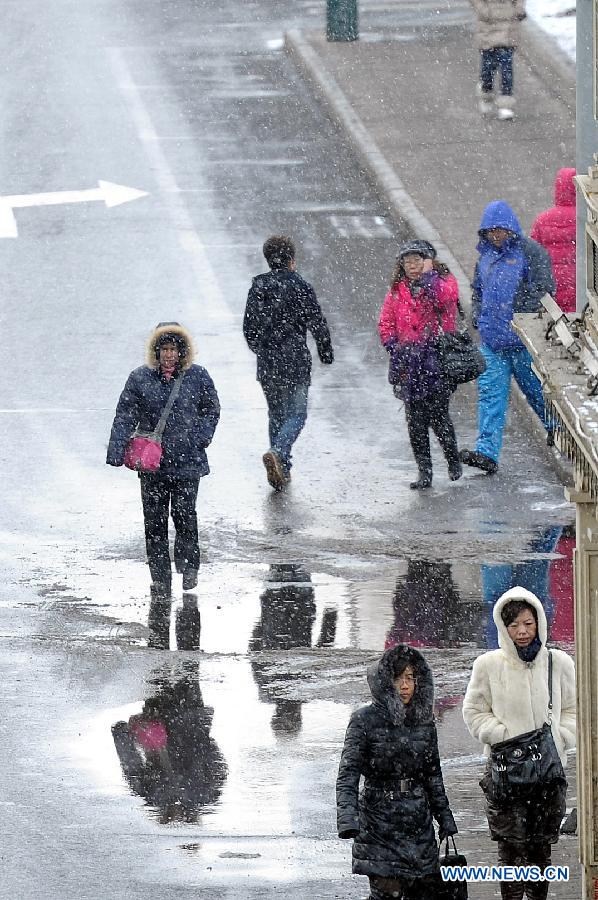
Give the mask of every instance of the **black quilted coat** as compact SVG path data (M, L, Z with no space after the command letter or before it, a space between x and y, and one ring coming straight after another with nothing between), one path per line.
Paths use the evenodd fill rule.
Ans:
M337 780L337 810L339 837L353 837L353 870L354 874L417 878L438 871L438 848L434 834L433 816L439 824L441 837L457 832L446 794L441 773L436 730L433 718L433 683L431 671L419 651L405 645L400 645L384 653L380 661L368 669L368 680L374 701L352 713L348 727ZM413 700L405 707L393 685L394 660L403 656L415 669L417 684ZM364 778L363 790L359 793L360 775Z
M243 331L249 347L257 355L257 379L262 384L278 384L285 385L310 384L312 360L307 344L307 331L310 331L315 341L320 359L324 363L332 363L334 356L328 326L312 286L297 273L285 268L278 268L254 278L249 292L244 316Z

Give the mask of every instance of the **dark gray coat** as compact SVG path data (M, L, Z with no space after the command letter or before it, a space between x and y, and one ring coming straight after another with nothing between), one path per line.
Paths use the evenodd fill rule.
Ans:
M433 718L433 683L431 671L422 655L411 647L400 645L388 651L368 670L368 680L374 701L352 713L348 727L337 780L337 811L339 837L353 837L353 873L391 877L420 877L439 871L438 851L432 818L439 822L441 838L457 832L446 794L441 773L436 730ZM414 667L417 683L415 694L409 706L403 705L393 685L394 660L404 658ZM360 776L364 778L363 791L359 793Z

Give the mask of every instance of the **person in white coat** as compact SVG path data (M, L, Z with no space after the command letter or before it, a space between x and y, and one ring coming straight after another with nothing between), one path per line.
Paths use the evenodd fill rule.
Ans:
M475 660L463 704L463 717L470 733L483 744L487 757L493 745L541 727L548 718L549 688L548 676L547 619L541 602L531 591L515 586L499 598L494 607L493 616L498 632L499 649L484 653ZM512 800L503 808L486 794L486 811L492 839L498 842L498 860L500 865L536 865L542 870L550 864L551 845L557 842L562 818L565 813L565 781L541 786L533 799ZM552 649L552 733L561 761L565 767L567 750L575 746L576 711L575 672L572 659L563 651ZM546 900L549 882L501 882L502 900L521 900L525 891L529 900Z

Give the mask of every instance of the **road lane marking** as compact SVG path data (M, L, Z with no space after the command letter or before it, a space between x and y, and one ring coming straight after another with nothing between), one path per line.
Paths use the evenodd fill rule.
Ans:
M195 229L188 209L181 197L181 193L172 170L162 149L150 114L133 79L120 48L109 48L108 52L117 81L130 112L146 156L152 169L172 223L178 233L179 244L186 254L197 282L198 294L205 302L202 306L202 314L208 318L234 318L226 302L214 269L211 264L204 244Z
M29 194L0 196L0 238L18 238L18 233L17 225L13 210L20 208L103 201L108 209L148 195L147 192L106 181L99 180L97 188L86 189L75 191L65 191L45 192Z
M382 216L336 215L331 215L328 217L331 224L342 238L348 238L356 236L367 238L394 238L393 232Z

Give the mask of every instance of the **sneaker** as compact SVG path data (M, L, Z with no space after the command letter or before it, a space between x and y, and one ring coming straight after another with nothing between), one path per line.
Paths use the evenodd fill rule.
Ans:
M277 453L273 450L269 450L262 457L263 463L266 469L268 483L276 490L281 490L285 482L285 477L281 461Z
M504 121L511 120L514 118L514 114L513 110L504 108L499 108L497 111L497 119Z
M196 587L198 582L198 570L193 568L187 567L183 574L183 581L182 583L183 591L189 591Z
M498 464L492 459L484 454L476 451L462 450L459 454L460 461L465 464L479 469L490 475L495 474L498 469Z
M448 465L448 472L450 481L457 481L462 477L463 471L461 463L458 459L457 461L453 462Z
M409 486L411 490L424 490L430 488L432 484L432 474L427 472L420 472L419 477L416 481L411 482Z
M495 101L497 110L497 118L504 121L513 119L514 115L513 109L515 102L515 98L511 95L505 95L501 94L497 96Z

